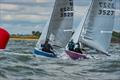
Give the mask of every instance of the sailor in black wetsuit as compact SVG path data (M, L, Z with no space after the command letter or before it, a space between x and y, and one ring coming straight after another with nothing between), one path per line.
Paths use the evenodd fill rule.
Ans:
M48 43L49 41L49 39L47 39L44 44L41 45L42 49L42 51L49 52L49 53L53 53L53 55L55 55L53 51L53 50L52 46Z
M72 39L68 44L68 48L70 51L74 51L75 44Z
M78 41L75 45L75 50L74 51L82 54L82 53L79 42Z

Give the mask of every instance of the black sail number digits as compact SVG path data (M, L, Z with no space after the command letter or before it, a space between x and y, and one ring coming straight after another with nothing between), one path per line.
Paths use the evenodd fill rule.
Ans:
M101 15L114 15L114 11L110 10L99 10L98 14Z
M60 17L73 17L73 0L69 0L68 6L62 7L60 9Z
M113 0L108 0L108 2L99 2L99 4L98 4L100 8L98 11L98 15L108 15L106 16L114 15L115 11L114 12L115 7L113 6L115 6L113 2L111 1Z

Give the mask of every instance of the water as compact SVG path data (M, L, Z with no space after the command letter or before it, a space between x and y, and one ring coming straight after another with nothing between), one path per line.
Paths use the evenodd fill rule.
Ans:
M39 58L33 57L32 54L33 49L35 45L36 41L10 41L8 45L7 50L0 52L0 80L120 80L120 45L118 44L111 44L109 51L111 55L111 57L108 57L104 55L97 55L93 54L94 58L86 60L77 61L60 59L41 58Z

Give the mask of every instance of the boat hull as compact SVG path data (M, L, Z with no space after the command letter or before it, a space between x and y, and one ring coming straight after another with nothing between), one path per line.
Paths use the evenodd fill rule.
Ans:
M33 55L34 53L34 55L41 56L53 58L57 58L57 55L53 55L53 53L43 52L45 51L40 50L35 48L34 51Z
M74 60L81 59L88 59L86 55L84 54L78 53L73 51L69 51L67 50L65 51L68 56L72 59Z

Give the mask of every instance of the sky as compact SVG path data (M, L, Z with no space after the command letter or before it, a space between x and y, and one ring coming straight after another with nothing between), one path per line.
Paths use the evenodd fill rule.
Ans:
M53 8L54 4L54 0L0 0L0 26L4 28L10 32L12 34L31 34L33 30L34 31L42 31L45 25L49 19L49 17ZM75 18L74 23L75 25L73 26L78 26L85 13L86 10L91 0L74 0L75 4ZM114 30L119 31L120 31L120 2L118 2L120 0L117 0L117 11L115 23L114 28Z

